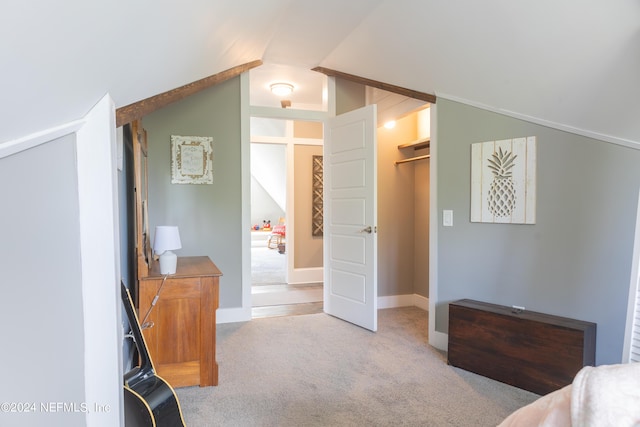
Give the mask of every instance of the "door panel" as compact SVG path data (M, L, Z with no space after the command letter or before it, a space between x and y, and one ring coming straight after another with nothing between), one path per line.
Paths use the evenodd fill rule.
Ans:
M339 199L333 201L331 214L332 216L332 222L337 225L355 225L364 224L366 217L366 200L362 199Z
M324 308L327 313L373 331L377 330L377 244L376 223L377 215L376 194L377 190L376 121L376 106L372 105L333 118L326 122L324 158L324 255L325 283Z
M343 271L334 270L332 274L332 292L336 295L351 300L355 302L364 304L366 301L366 277L363 275L359 275Z
M332 236L331 240L333 259L337 261L346 262L363 265L365 264L365 256L366 248L364 239L359 237L355 238L350 236Z
M330 152L332 155L365 148L366 146L366 141L360 137L366 133L364 128L365 124L363 121L355 121L350 123L345 122L338 127L332 128L333 138L340 141L340 144L334 145L331 148ZM363 110L362 109L347 113L338 117L344 117L356 111Z
M355 160L345 161L338 164L331 165L331 172L334 177L334 188L338 189L359 188L366 185L366 180L365 175L366 165L363 159L357 159Z

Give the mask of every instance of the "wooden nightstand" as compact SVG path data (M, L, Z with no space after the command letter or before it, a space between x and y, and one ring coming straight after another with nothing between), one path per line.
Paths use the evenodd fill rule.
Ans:
M222 274L215 264L206 256L200 257L178 257L176 274L168 276L163 286L162 284L164 276L160 274L158 262L153 262L148 276L139 278L139 318L142 323L161 285L160 297L145 322L154 324L143 332L156 373L174 387L198 385L202 387L218 385L218 366L215 355L216 347L216 310L219 304L219 278Z

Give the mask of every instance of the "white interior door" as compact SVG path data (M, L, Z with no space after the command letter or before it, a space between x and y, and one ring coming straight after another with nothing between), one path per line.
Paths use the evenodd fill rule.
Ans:
M372 105L329 119L325 123L324 168L324 312L373 331L377 331L377 235L376 231L377 211L376 197L377 191L376 105Z

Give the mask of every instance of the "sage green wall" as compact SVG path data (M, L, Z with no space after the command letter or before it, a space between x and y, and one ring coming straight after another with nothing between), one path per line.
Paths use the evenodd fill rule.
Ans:
M597 323L597 364L620 363L622 353L640 178L640 151L560 131L443 99L438 99L437 107L438 301L436 312L436 331L448 331L448 303L461 298L469 298L499 304L524 306L529 310L589 321ZM470 151L472 143L526 136L537 136L537 219L535 225L484 224L470 222ZM454 210L454 227L442 227L442 209Z
M242 306L241 229L242 206L240 137L241 133L240 110L240 78L235 78L170 105L145 117L142 124L148 133L149 218L152 240L155 225L178 225L183 248L175 252L180 256L209 256L223 273L220 284L220 308ZM213 185L171 184L171 135L213 137Z
M339 115L366 106L366 88L364 85L337 78L335 82L336 90L336 115Z

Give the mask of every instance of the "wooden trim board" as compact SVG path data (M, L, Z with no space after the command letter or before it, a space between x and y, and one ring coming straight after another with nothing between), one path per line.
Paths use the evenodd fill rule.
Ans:
M160 94L145 99L117 109L116 112L116 126L119 127L145 116L174 102L181 100L202 90L218 84L237 76L253 68L260 66L263 62L259 59L251 62L240 65L210 76Z
M314 67L313 71L319 72L331 77L338 77L368 86L384 90L406 96L410 98L418 99L429 103L436 104L436 96L434 95L409 89L382 82L369 79L346 73L322 67Z

